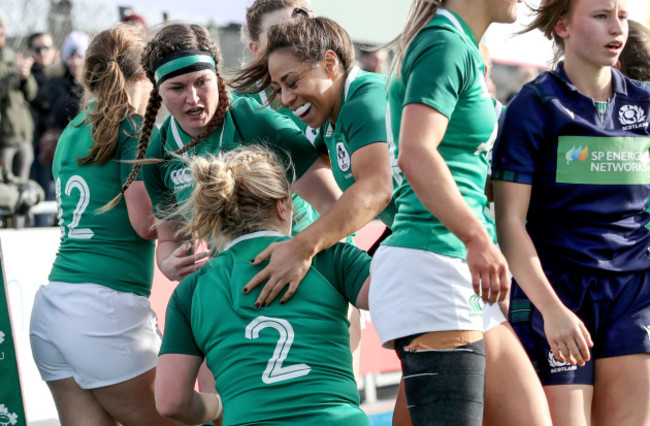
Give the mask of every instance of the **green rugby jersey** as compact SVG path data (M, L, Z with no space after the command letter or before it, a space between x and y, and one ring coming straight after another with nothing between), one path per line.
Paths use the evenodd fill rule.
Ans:
M103 214L95 214L96 210L110 201L118 194L131 171L133 164L120 162L135 158L138 142L137 131L141 123L140 117L133 116L133 122L126 120L122 122L119 133L117 147L112 159L102 165L77 165L77 159L87 156L92 144L89 124L83 123L87 116L87 110L79 114L66 128L59 139L53 162L53 175L55 182L59 224L61 228L61 243L49 280L73 283L93 283L103 285L118 291L130 292L147 297L150 293L153 276L154 241L142 239L131 226L124 198L112 209Z
M392 228L393 234L383 243L387 245L427 250L451 257L465 258L466 250L463 243L435 218L421 202L397 166L401 115L403 107L412 103L420 103L431 107L449 118L448 127L438 150L445 160L464 199L477 217L483 222L491 236L495 237L494 221L487 214L488 203L485 191L488 166L487 155L495 139L496 113L485 79L485 65L478 49L478 44L466 23L457 15L441 7L437 14L420 32L409 46L404 58L401 76L391 78L388 94L389 107L386 122L388 129L389 145L392 155L394 177L399 185L395 193L398 211Z
M338 243L314 257L313 264L293 298L284 305L278 303L256 310L253 305L261 290L261 285L245 296L241 288L266 265L252 266L249 260L273 242L288 238L274 231L262 231L240 237L199 272L182 281L173 294L167 309L166 327L160 354L175 353L205 357L209 368L213 373L224 404L224 425L256 424L273 425L368 425L368 419L359 406L359 397L353 373L349 341L348 301L354 302L369 273L370 258L366 253L348 244Z
M247 144L262 144L276 152L286 165L291 161L295 168L288 168L288 178L293 181L294 170L296 179L302 176L318 157L318 153L301 132L288 118L268 109L260 109L258 102L231 94L231 105L226 115L224 123L207 138L187 152L187 156L215 154L223 150L228 151ZM189 168L181 159L173 158L170 154L178 150L193 139L181 129L171 115L164 123L156 137L152 137L147 152L147 158L163 159L164 161L143 166L143 177L154 207L154 214L161 219L176 205L184 203L190 196L194 186Z
M319 150L329 155L334 177L340 189L344 191L355 182L351 164L351 157L356 150L373 143L387 143L387 138L385 121L386 109L386 77L382 75L363 71L355 66L349 71L341 97L341 104L335 127L330 121L326 121L322 127L314 143ZM393 199L381 214L378 217L390 228L394 217L397 211Z

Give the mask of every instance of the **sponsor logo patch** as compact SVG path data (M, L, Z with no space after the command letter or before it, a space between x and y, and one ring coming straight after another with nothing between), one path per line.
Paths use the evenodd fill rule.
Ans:
M187 166L185 168L173 170L170 174L170 178L172 181L175 190L180 190L190 186L193 181L190 170Z
M558 140L556 182L561 183L612 185L632 185L639 184L644 185L650 183L650 138L644 137L598 137L576 136L560 136Z

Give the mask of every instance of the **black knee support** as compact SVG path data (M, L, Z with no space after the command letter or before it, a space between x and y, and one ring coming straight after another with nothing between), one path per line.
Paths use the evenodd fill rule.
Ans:
M453 349L429 350L404 350L411 339L399 339L395 346L401 361L405 387L412 426L429 425L481 425L482 421L485 389L485 358L484 341L480 341Z

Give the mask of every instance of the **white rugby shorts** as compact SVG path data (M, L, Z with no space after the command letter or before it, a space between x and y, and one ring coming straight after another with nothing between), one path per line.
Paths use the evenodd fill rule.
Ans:
M72 377L82 389L90 389L118 384L143 374L156 366L161 340L156 317L147 298L126 292L119 292L98 284L52 282L39 289L35 297L30 326L30 338L34 360L44 381L53 381Z
M484 304L480 296L474 293L469 268L464 260L442 255L424 250L391 246L381 246L373 257L371 265L371 282L369 296L369 304L373 323L384 346L390 348L394 339L415 334L439 331L464 330L486 331L506 320L499 308L498 304Z

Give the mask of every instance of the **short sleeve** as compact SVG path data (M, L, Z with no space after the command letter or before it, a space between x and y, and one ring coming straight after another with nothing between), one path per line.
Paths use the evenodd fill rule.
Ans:
M546 126L550 126L552 118L545 112L540 95L531 85L526 85L521 91L508 105L505 110L502 121L499 127L499 133L493 150L492 167L492 179L509 181L532 185L536 167L536 162L540 157L540 152L546 139L545 130Z
M470 52L466 43L455 33L449 30L442 30L436 27L436 31L428 30L422 31L415 39L405 58L402 69L403 79L406 83L403 106L413 103L421 103L433 108L447 117L451 117L463 87L463 83L467 78L466 74L471 68Z
M191 313L193 297L199 278L202 274L196 273L185 278L177 287L171 297L167 307L164 333L161 348L159 354L167 354L169 353L191 355L203 357L203 352L199 349L194 337L191 326Z
M359 292L370 273L370 266L371 258L366 252L346 243L338 243L315 257L315 262L318 262L318 269L336 288L350 303L355 304Z
M387 143L386 122L386 108L387 104L385 88L385 84L367 84L358 88L351 99L345 103L339 116L343 117L342 129L353 152L360 148L372 143L380 142Z
M171 201L174 197L165 184L163 177L163 168L165 165L163 158L162 138L163 136L161 132L152 133L146 155L147 159L160 159L160 162L143 165L141 173L147 191L152 202L154 215L161 220L164 216L164 212L169 211Z

